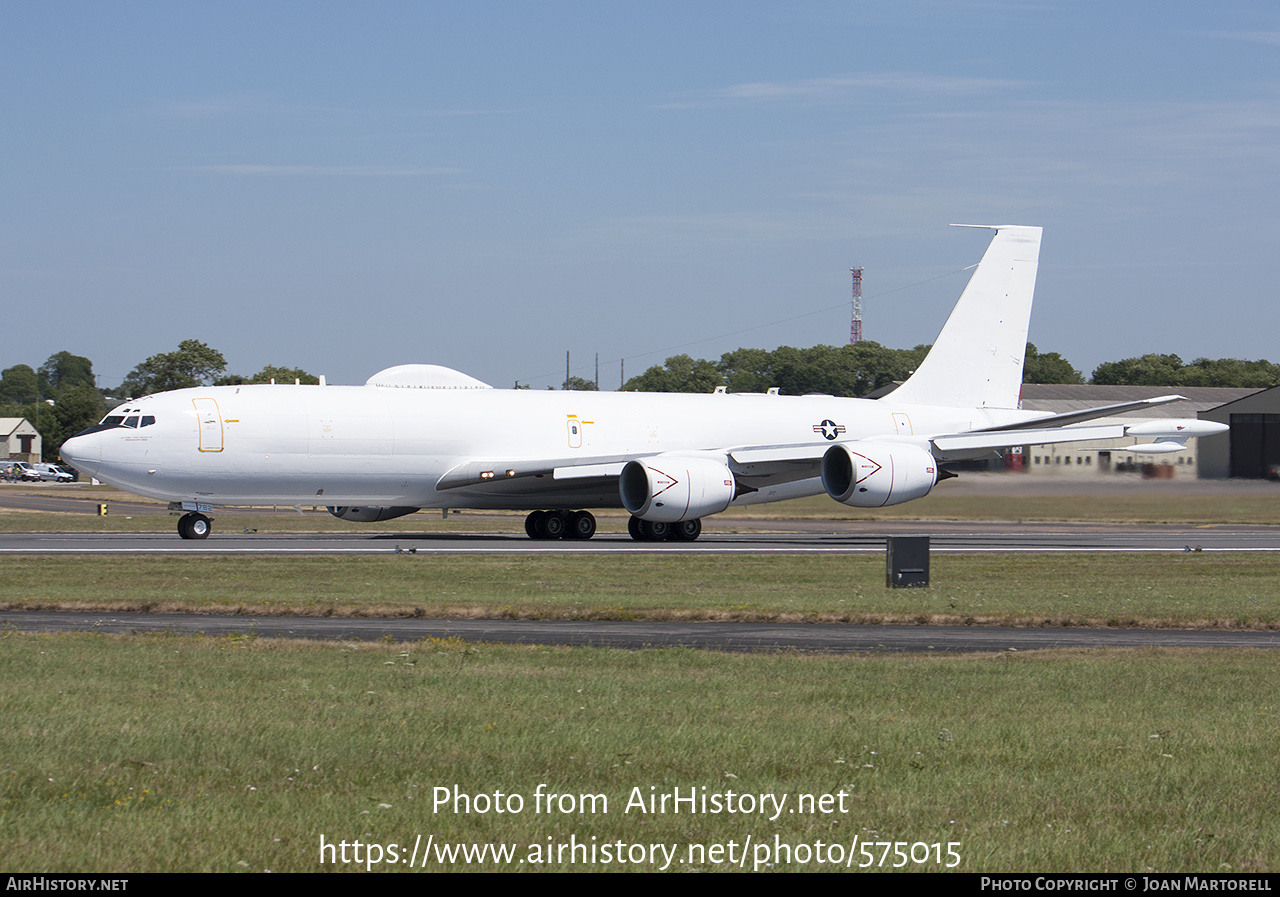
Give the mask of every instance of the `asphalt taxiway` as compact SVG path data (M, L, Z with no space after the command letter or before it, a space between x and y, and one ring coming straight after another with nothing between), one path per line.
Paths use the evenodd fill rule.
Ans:
M837 653L907 652L926 653L999 652L1060 648L1179 647L1280 649L1280 632L1233 630L1159 630L1035 627L933 626L639 621L456 620L124 613L0 611L0 627L33 632L169 633L179 635L246 636L345 641L414 640L455 637L478 643L613 647L632 650L676 647L738 651L792 651Z

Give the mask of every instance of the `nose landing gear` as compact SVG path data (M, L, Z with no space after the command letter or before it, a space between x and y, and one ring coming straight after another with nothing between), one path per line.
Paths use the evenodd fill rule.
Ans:
M184 539L202 539L207 538L211 531L211 519L202 514L192 512L185 514L179 518L177 528L179 535Z

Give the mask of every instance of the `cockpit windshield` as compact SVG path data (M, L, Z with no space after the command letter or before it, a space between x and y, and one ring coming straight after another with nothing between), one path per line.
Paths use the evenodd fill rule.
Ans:
M156 421L155 415L142 415L139 409L122 408L111 412L98 424L83 431L79 435L84 435L119 428L137 429L154 425Z

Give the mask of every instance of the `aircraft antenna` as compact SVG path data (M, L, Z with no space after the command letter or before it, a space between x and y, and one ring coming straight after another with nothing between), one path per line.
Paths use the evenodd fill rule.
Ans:
M863 340L862 317L862 287L863 267L854 267L850 269L852 278L852 314L850 338L849 343L853 345Z

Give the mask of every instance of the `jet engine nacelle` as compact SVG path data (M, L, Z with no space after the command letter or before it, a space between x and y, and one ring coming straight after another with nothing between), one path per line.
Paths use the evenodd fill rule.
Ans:
M619 480L620 497L624 506L632 515L648 521L672 523L696 519L726 510L736 493L735 479L728 467L720 461L708 458L659 455L654 457L628 462L624 467Z
M327 506L327 510L335 517L352 522L374 522L388 520L414 513L420 508L412 507Z
M937 461L928 450L912 445L866 442L855 442L831 446L824 455L822 463L822 482L829 495L839 502L856 507L871 508L897 504L925 496L937 482Z

